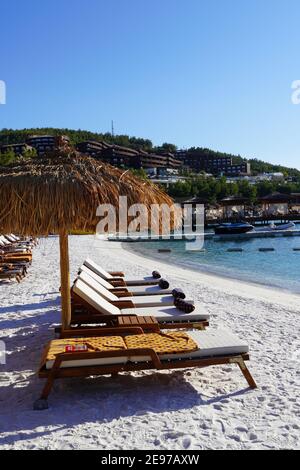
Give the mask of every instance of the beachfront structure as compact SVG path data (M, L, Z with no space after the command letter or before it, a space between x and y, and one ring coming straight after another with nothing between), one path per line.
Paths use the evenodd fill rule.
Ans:
M290 206L293 199L292 195L288 194L284 194L275 192L266 196L259 198L259 202L262 207L263 214L268 217L273 216L285 216L289 214L290 210Z
M91 140L77 144L77 148L80 152L94 157L117 167L123 168L144 169L152 169L157 170L158 173L163 170L168 169L176 169L181 167L182 163L174 157L174 155L169 153L161 154L148 153L142 150L137 150L117 145L109 144L106 142L89 141Z
M178 169L182 167L182 161L176 158L175 158L174 154L170 153L163 153L159 155L164 158L164 159L166 166L166 168L173 169Z
M222 206L218 204L214 204L216 205L211 205L207 207L205 217L206 223L210 223L216 221L221 221L223 217L223 210L224 210Z
M230 197L223 198L220 202L221 205L223 209L223 219L230 219L235 218L240 219L245 217L247 211L246 207L251 205L249 199L241 197L242 196L228 196Z
M295 220L299 220L300 214L300 193L285 194L277 193L272 193L272 194L259 198L255 204L250 200L241 196L232 196L222 199L217 205L206 208L206 222L219 221L249 220L253 223L256 222L267 222L271 220Z
M32 147L37 151L38 155L44 155L47 151L51 151L57 148L61 147L65 145L70 145L70 141L69 137L65 136L39 135L32 135L27 138L26 143Z
M17 156L23 155L26 151L33 151L34 149L33 147L25 143L19 143L21 144L16 144L2 145L0 148L0 153L4 154L11 151Z
M239 164L234 164L233 160L230 156L222 157L218 158L211 155L206 155L196 150L178 150L175 155L177 159L181 160L183 165L197 173L203 172L210 173L216 176L225 175L223 176L233 177L243 175L251 175L251 168L250 164L246 162L242 162Z
M100 141L88 140L78 143L76 146L77 150L82 153L90 156L96 158L100 156L104 150L105 150L111 147L112 146L104 141Z
M256 185L261 182L267 181L284 182L285 180L283 173L263 173L255 176L245 175L242 174L238 176L227 176L227 183L232 183L245 180L246 181L251 185ZM289 181L288 177L285 181Z
M290 205L290 213L293 214L300 214L300 193L292 193L291 196L292 197Z

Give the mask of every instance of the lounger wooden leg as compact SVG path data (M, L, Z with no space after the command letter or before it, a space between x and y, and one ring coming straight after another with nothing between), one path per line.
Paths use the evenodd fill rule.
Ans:
M47 400L53 386L54 380L54 378L49 376L46 383L44 387L40 398L34 402L33 409L36 411L40 411L48 409L48 400Z
M232 363L237 363L248 384L251 389L256 389L258 388L256 383L250 372L245 363L244 359L241 357L242 358L237 358L232 361Z
M59 369L62 361L60 357L57 357L51 370L47 379L47 381L44 387L41 395L39 399L35 401L34 406L33 405L34 410L40 411L48 409L48 398L53 386L55 378L56 378L56 373Z
M55 377L54 378L51 374L47 380L47 381L44 387L40 398L44 400L47 400L52 389L54 383Z
M204 324L199 324L201 323L194 325L194 328L197 330L201 331L205 331L206 327L206 325Z

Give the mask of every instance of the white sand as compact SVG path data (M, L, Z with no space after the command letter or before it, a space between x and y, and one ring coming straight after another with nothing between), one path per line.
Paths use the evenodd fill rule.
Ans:
M58 240L54 237L41 241L40 247L35 250L33 265L27 278L20 284L0 285L0 338L6 342L8 353L6 366L0 365L0 449L202 449L211 448L234 449L261 449L300 448L300 330L299 326L300 296L183 269L149 260L123 250L119 244L96 240L92 237L69 237L73 278L82 261L89 255L109 269L125 270L130 274L140 276L157 269L175 286L183 288L189 297L202 302L211 316L211 326L230 329L249 342L252 360L249 367L259 386L258 390L251 392L237 367L218 367L201 370L127 374L116 378L105 377L57 381L49 399L50 409L42 412L32 412L32 403L39 395L44 382L35 376L43 346L53 335L53 326L59 323L60 313L59 297Z

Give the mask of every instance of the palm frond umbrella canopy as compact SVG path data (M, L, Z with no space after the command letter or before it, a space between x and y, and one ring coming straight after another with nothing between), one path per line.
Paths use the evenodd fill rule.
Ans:
M20 162L16 165L0 168L0 232L5 233L17 232L24 235L41 236L46 236L52 233L59 234L60 242L61 289L62 307L62 324L64 328L69 327L71 316L70 284L68 243L68 233L73 230L88 231L95 231L98 222L97 209L101 204L112 204L118 212L119 202L119 196L128 196L128 205L137 204L144 204L149 212L152 204L173 206L173 201L156 186L149 182L138 179L129 172L120 170L81 154L69 148L54 151L41 158L37 158ZM159 214L159 228L162 223L162 214ZM177 224L176 214L171 223Z

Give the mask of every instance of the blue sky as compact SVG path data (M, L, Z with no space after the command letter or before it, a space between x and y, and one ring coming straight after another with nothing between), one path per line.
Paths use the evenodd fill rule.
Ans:
M77 128L103 132L110 131L110 121L114 120L116 133L150 138L154 143L172 142L180 147L203 146L293 166L300 168L300 106L293 105L291 99L291 83L300 78L300 2L296 0L51 0L38 1L1 0L0 9L0 79L7 83L7 104L0 107L0 127L18 128L47 126Z

